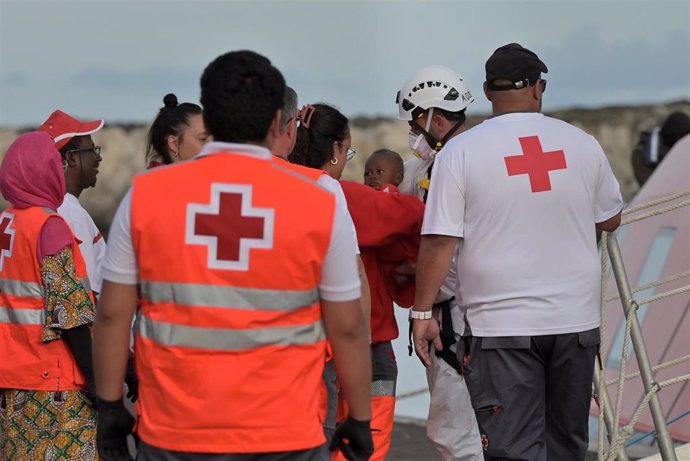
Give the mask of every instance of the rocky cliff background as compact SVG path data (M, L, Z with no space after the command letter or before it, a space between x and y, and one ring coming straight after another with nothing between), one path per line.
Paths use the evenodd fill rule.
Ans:
M597 109L571 109L555 111L548 114L576 125L592 135L600 142L608 156L625 198L630 199L638 189L630 161L630 155L639 137L639 133L661 123L672 111L680 110L690 114L690 100L656 105L609 107ZM85 191L80 198L85 207L92 215L97 225L107 234L113 215L120 200L130 185L133 176L145 168L144 153L147 126L134 124L110 124L106 122L106 127L94 135L95 144L102 146L103 159L97 185ZM410 155L407 140L408 127L406 123L392 119L359 117L351 120L352 145L357 148L358 154L347 166L343 178L361 182L364 163L369 154L379 148L389 148L399 152L406 160ZM0 129L0 155L4 155L7 148L17 135L34 127L19 130ZM468 126L472 127L486 118L487 113L468 117ZM161 191L161 203L165 203L165 191ZM5 208L8 204L0 199L0 208Z

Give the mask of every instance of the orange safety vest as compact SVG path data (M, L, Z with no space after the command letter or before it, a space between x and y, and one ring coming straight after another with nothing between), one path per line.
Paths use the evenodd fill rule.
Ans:
M324 170L308 167L298 164L291 163L288 161L280 157L274 156L273 159L277 164L302 175L316 182L320 177L322 175L327 174Z
M139 379L138 434L145 442L162 449L189 452L224 453L253 453L302 450L318 446L325 441L321 424L322 374L326 344L318 292L322 264L329 245L334 215L334 197L303 177L265 158L230 152L207 155L186 163L153 170L134 178L131 208L131 233L138 266L141 300L135 344L136 367ZM165 193L166 206L160 206L161 193Z
M61 217L52 210L36 207L21 209L11 207L0 213L0 357L0 388L53 391L84 389L86 382L67 345L63 340L43 342L42 335L46 321L44 291L37 251L37 247L41 230L49 217ZM78 242L74 239L72 246L76 273L89 292L93 302L84 261L79 250Z

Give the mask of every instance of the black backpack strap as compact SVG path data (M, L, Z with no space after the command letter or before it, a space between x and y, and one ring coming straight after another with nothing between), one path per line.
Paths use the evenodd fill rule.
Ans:
M408 319L408 355L412 357L413 351L413 321L410 317L410 319Z
M462 374L462 369L456 353L449 348L457 342L453 325L451 314L451 305L455 298L453 297L440 303L435 304L434 307L437 307L441 309L441 340L443 347L443 351L435 351L437 357L443 360L460 374Z

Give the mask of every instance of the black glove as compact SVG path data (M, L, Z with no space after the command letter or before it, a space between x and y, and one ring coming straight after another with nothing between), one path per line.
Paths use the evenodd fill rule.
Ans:
M96 408L96 390L95 381L89 380L86 385L86 389L82 390L82 394L89 402L93 408Z
M107 401L97 398L97 447L99 456L102 461L132 461L133 459L129 453L127 445L127 436L132 433L135 421L133 417L124 406L122 400L114 401Z
M131 355L128 361L125 379L128 389L127 397L134 403L138 398L138 381L135 370L134 363L134 359Z
M370 426L370 420L360 421L348 417L346 421L337 426L330 448L332 452L339 449L348 461L364 461L368 460L374 451L373 441Z
M82 392L86 399L94 406L96 401L94 372L93 368L92 351L91 334L88 323L80 326L62 331L62 336L73 355L78 366L85 378L87 383L86 388Z

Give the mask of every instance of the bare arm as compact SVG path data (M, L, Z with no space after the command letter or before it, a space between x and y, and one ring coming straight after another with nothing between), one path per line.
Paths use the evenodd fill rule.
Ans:
M328 338L332 346L334 363L339 381L352 418L362 421L371 419L370 391L371 383L371 367L370 348L368 342L368 336L359 300L339 302L321 300L324 321Z
M102 399L108 401L120 400L123 395L123 386L129 353L129 343L132 321L136 309L138 296L137 286L104 281L94 324L94 335L93 354L97 396Z
M458 241L458 237L439 235L426 235L422 236L417 264L415 301L413 311L430 311L438 292L448 273ZM428 341L433 341L436 349L441 350L442 346L439 335L437 322L433 319L428 320L413 320L413 332L415 351L425 367L430 365Z
M607 220L600 223L596 223L596 229L600 231L612 232L616 230L620 226L621 220L622 212L619 213L612 217Z
M439 235L422 235L417 263L416 274L416 287L414 309L419 311L430 310L439 290L443 283L449 271L455 249L458 242L458 237Z
M357 254L357 261L361 286L361 296L360 301L368 334L369 342L371 342L371 294L370 287L364 266L360 256Z

